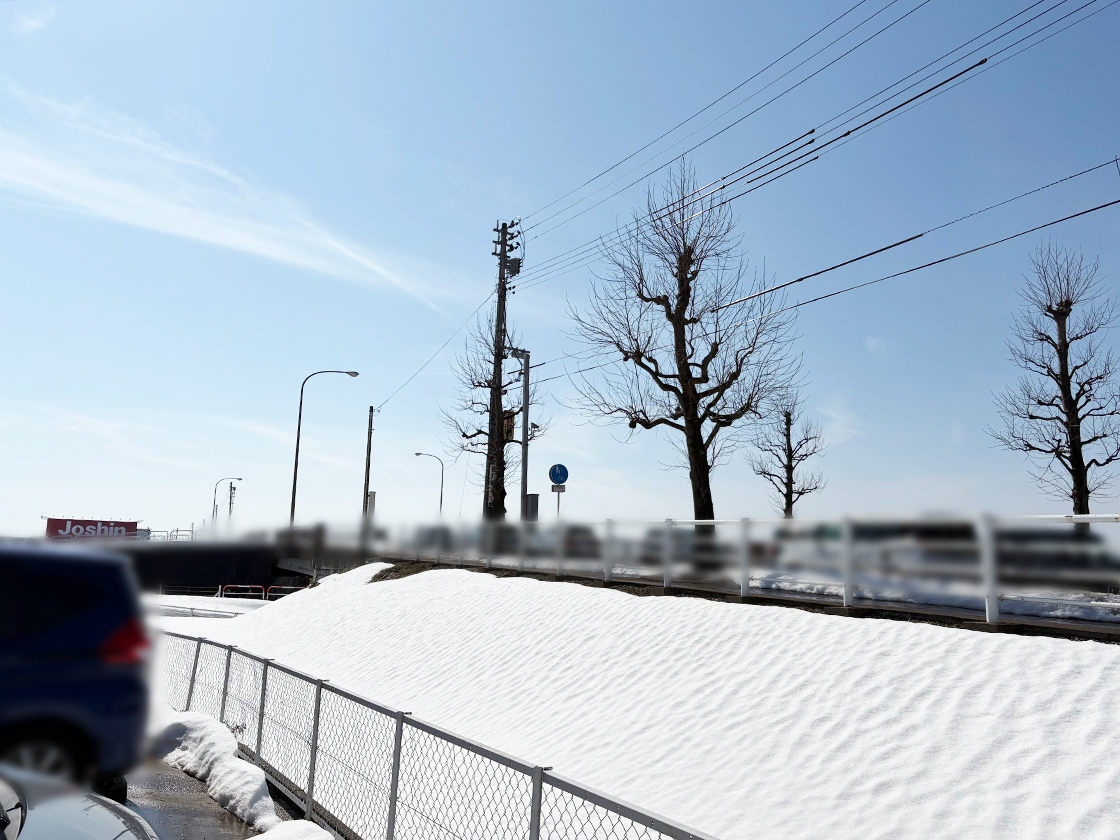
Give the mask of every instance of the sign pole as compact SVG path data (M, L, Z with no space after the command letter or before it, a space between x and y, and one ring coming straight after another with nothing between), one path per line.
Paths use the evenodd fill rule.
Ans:
M552 482L552 492L557 493L557 521L560 520L560 494L566 491L565 483L568 478L568 472L566 467L561 464L554 464L549 471L549 477Z

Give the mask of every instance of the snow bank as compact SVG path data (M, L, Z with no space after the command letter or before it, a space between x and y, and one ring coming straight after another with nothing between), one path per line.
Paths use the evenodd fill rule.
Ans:
M142 607L150 615L189 616L214 614L224 617L240 615L269 605L274 602L257 599L233 598L219 598L211 596L170 595L151 593L141 594Z
M237 619L241 620L259 607L268 606L267 612L287 613L293 603L305 604L309 601L317 603L324 593L333 592L336 587L346 588L366 584L374 575L394 564L378 562L361 566L346 572L333 574L325 577L312 587L292 593L276 601L266 602L243 599L222 599L193 596L146 596L150 598L166 599L187 597L207 603L211 609L225 610L230 602L236 602L242 613ZM191 615L189 609L177 611L173 609L148 611L147 620L151 626L159 629L198 636L216 640L220 632L217 628L228 622L228 618L216 618L198 614ZM252 603L258 606L245 609L242 604Z
M254 828L278 840L328 840L332 836L311 822L301 820L282 822L276 814L274 804L268 791L264 772L259 768L237 757L237 743L229 729L209 716L194 712L177 713L165 707L158 711L159 719L152 749L168 763L207 783L208 794L224 808Z
M332 578L260 611L207 627L209 637L279 661L631 801L723 838L1120 838L1120 726L1120 646L966 631L921 624L828 616L787 608L729 604L692 598L633 597L617 591L452 570L435 571L366 586L372 566Z

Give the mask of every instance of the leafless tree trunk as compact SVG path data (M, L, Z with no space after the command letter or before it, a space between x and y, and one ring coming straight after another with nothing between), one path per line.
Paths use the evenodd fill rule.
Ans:
M1047 244L1039 247L1032 259L1033 275L1025 277L1024 307L1015 317L1009 347L1013 360L1024 372L1016 384L995 397L1004 429L988 432L1006 449L1023 453L1034 464L1031 475L1051 495L1072 500L1073 514L1089 514L1091 499L1107 495L1112 478L1107 468L1120 458L1120 399L1112 351L1101 346L1100 333L1115 319L1116 299L1103 297L1105 290L1098 276L1098 261L1087 262L1081 253Z
M722 307L760 288L765 276L749 284L729 208L718 206L718 194L699 199L692 170L684 163L670 175L660 197L649 191L646 212L637 212L631 230L616 244L603 243L602 250L610 270L593 283L587 311L570 310L578 336L605 367L595 381L585 377L578 383L580 409L600 420L625 422L631 430L668 429L691 482L694 519L714 519L710 473L746 441L743 423L762 414L764 403L790 385L800 366L791 348L793 315L780 312L785 299L779 294L764 295L737 306Z
M463 352L451 366L458 383L458 390L451 406L440 412L447 434L445 450L456 459L461 455L476 455L486 462L490 429L490 390L494 367L494 315L492 311L485 323L479 321L470 331ZM502 417L498 427L502 436L502 445L497 448L498 459L492 518L502 520L506 512L506 481L514 479L520 467L520 425L516 422L522 410L522 387L513 387L521 382L520 364L512 363L506 371L508 354L504 353L502 368ZM541 417L530 429L530 441L535 440L547 431L549 422ZM539 404L537 388L530 386L530 408ZM519 337L509 329L506 339L512 348L518 345ZM478 475L485 493L488 487L485 475ZM505 451L508 446L515 446L512 456Z
M756 437L754 443L758 451L750 457L749 462L754 473L768 481L773 489L775 508L787 519L793 519L794 505L804 496L822 490L826 483L820 471L807 472L801 468L807 460L825 451L820 425L814 421L801 419L802 403L797 390L792 390L777 401L775 411Z

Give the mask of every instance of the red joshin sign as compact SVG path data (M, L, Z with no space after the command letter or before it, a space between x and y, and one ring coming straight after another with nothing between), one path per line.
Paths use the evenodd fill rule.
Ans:
M53 539L136 537L138 522L129 522L91 520L81 520L51 518L47 519L46 536Z

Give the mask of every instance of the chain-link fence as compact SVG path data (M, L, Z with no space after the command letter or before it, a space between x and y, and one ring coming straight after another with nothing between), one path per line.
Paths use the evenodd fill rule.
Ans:
M203 712L226 724L236 737L242 757L259 764L273 783L304 808L306 816L344 840L411 840L415 838L459 838L465 840L627 840L669 838L680 840L714 840L706 835L515 758L490 749L286 667L229 646L166 631L158 636L156 668L164 696L174 709Z

